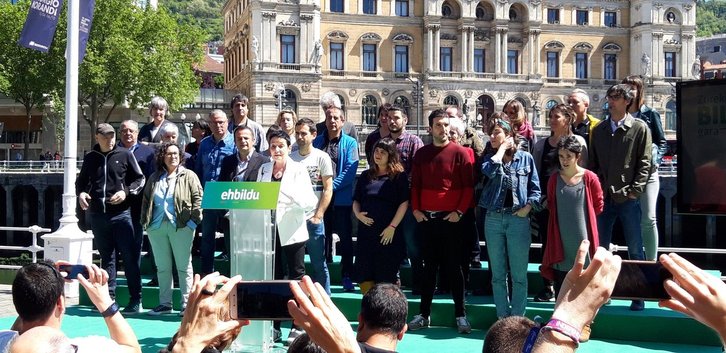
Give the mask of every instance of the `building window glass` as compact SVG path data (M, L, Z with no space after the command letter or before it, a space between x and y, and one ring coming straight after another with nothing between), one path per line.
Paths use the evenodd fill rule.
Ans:
M281 35L280 38L281 46L280 44L281 51L280 63L296 63L295 56L295 35Z
M342 13L344 10L344 1L342 0L331 0L330 3L330 10L331 12L335 12Z
M408 46L404 45L395 45L395 72L404 73L409 72Z
M297 114L297 100L296 95L293 91L289 89L285 89L283 97L281 101L282 101L282 105L281 110L288 110L295 111Z
M576 24L579 25L588 25L588 11L586 10L577 10L576 13Z
M481 73L485 72L485 49L474 49L474 60L473 64L475 73L476 72L480 72Z
M665 77L676 77L676 53L674 52L666 52L664 53L665 63Z
M615 54L604 54L604 80L616 80L617 74L617 68L616 64L617 62L617 58Z
M410 115L410 105L409 101L406 97L402 96L397 96L399 97L396 97L393 103L394 105L399 107L403 109L407 117L408 116ZM411 120L410 118L409 121Z
M507 73L513 74L517 74L519 72L518 67L518 51L516 50L508 50L507 57Z
M616 27L617 25L617 16L616 12L608 11L604 13L604 25L607 27Z
M344 70L344 66L343 43L330 43L330 70Z
M363 119L364 124L371 125L377 125L377 116L378 104L377 100L374 96L370 95L363 96L361 107L361 115Z
M485 18L486 12L484 8L485 7L479 6L476 9L475 15L477 20L484 20Z
M377 49L375 44L363 44L363 71L377 71L376 54L376 49Z
M448 71L448 72L452 71L452 58L453 48L449 47L441 47L440 50L440 71Z
M341 109L345 115L346 112L346 106L345 99L342 95L338 94L335 95L337 95L339 100L341 103Z
M547 77L559 77L559 53L557 52L547 52Z
M459 106L459 102L457 98L456 97L452 95L447 95L449 96L446 96L443 102L445 106Z
M559 24L560 22L560 13L559 9L548 9L547 12L547 22L550 24Z
M517 12L514 8L510 8L509 13L509 18L512 22L513 21L517 20L518 16Z
M675 131L676 129L677 109L675 100L670 100L666 105L666 111L665 130Z
M409 1L407 0L396 0L395 3L395 12L396 16L407 17L409 16Z
M587 69L588 63L587 53L576 53L576 78L580 79L584 79L588 78L588 77Z
M445 3L445 4L442 5L442 16L445 17L449 18L452 17L452 9L450 5Z
M363 10L364 14L375 14L377 13L376 8L376 0L363 0Z

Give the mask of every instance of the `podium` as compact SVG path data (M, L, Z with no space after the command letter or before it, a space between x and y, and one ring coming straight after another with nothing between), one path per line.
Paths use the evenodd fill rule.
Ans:
M230 224L230 276L241 275L244 280L272 280L274 276L274 244L276 233L276 227L274 217L280 186L279 182L207 182L205 186L202 207L206 209L228 209ZM244 328L229 350L233 352L273 352L272 322L255 320Z

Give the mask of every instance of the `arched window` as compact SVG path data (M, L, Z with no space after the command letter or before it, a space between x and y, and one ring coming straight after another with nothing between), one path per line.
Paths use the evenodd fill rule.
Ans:
M489 118L494 111L495 107L494 105L494 101L491 96L485 95L480 95L477 100L477 115L476 117L477 123L483 125Z
M665 130L675 131L677 127L677 112L676 103L674 100L670 100L666 105L666 111Z
M296 112L297 114L297 100L296 95L293 91L289 89L285 89L283 98L282 99L282 105L281 109L285 110L291 110Z
M377 125L377 116L378 104L377 99L371 95L367 95L363 97L361 104L361 113L362 119L364 124L369 125Z
M445 97L443 102L445 106L455 106L459 107L459 103L458 99L454 96L453 95L449 95Z
M512 8L510 8L509 13L509 19L512 21L516 21L518 17L518 13L517 13L516 9Z
M404 96L399 96L394 99L393 105L400 107L405 112L406 116L409 116L409 122L411 121L410 116L410 104L408 99Z
M484 7L480 5L478 6L477 6L475 14L477 20L484 20L485 18L486 12Z
M341 103L341 109L345 115L346 112L346 107L345 100L342 95L338 94L336 94L338 97Z
M609 105L607 101L602 105L602 120L604 120L608 118L609 116Z
M452 6L447 3L444 3L442 6L442 16L447 18L451 18L453 14Z
M556 100L552 99L551 99L547 101L545 105L545 119L544 119L546 122L549 116L549 111L559 103Z

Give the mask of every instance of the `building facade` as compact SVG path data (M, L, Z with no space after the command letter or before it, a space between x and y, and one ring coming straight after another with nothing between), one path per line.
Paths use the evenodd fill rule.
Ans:
M675 137L675 82L690 78L695 58L695 1L624 1L620 0L571 2L559 0L494 0L490 1L454 0L287 0L281 1L228 0L224 6L225 89L242 92L250 98L252 116L264 125L272 125L280 107L297 110L298 115L318 119L323 115L317 103L321 93L332 92L339 94L348 118L364 131L373 128L378 105L393 102L408 107L410 125L426 125L425 116L433 109L450 104L463 107L472 126L494 111L500 111L507 100L518 99L529 109L532 123L543 132L547 130L545 117L550 106L564 102L571 89L582 88L591 95L590 112L600 117L606 108L605 93L608 87L630 74L644 74L649 84L647 104L661 112L666 130Z

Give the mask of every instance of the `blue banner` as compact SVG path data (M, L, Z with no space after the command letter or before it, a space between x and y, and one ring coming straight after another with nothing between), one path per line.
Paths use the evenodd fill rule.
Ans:
M18 42L18 44L25 47L43 52L48 52L50 45L51 45L63 4L63 0L32 0L28 14Z
M90 34L94 11L95 4L95 0L81 0L80 5L79 35L79 65L83 60L85 55L88 38Z

